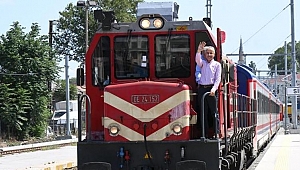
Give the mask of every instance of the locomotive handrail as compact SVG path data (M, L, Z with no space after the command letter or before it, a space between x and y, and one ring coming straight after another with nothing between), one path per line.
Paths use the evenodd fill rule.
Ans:
M237 130L237 123L236 119L237 111L236 106L237 108L236 94L234 91L232 95L233 97L233 116L234 120L233 118L234 130L234 134L236 134Z
M256 107L256 103L255 103L257 100L243 94L235 93L234 91L233 96L234 113L233 111L234 117L239 116L241 117L250 116L250 122L239 122L239 125L242 126L248 126L248 125L252 126L256 126L255 118L253 118L253 114L254 115L258 112ZM238 125L235 120L234 123L234 133L238 132L237 131ZM250 105L250 106L248 105L249 103Z
M202 121L201 129L202 127L201 131L202 130L201 138L205 138L205 135L204 122L205 124L204 119L204 100L206 96L206 95L210 94L210 92L206 92L202 97L202 101L201 106L202 110L201 119L202 117L201 123ZM217 137L217 125L218 127L217 122L218 116L217 118L217 114L215 111L214 115L215 121L215 133ZM217 109L217 102L215 102L216 106ZM216 99L216 98L214 95L215 99Z
M81 114L82 110L82 101L84 97L87 99L88 104L87 111L88 111L86 115L87 115L88 125L88 130L87 128L88 133L87 140L90 141L91 139L91 104L90 97L88 95L84 94L82 95L78 95L78 141L79 143L82 139L82 126L81 128L82 120Z

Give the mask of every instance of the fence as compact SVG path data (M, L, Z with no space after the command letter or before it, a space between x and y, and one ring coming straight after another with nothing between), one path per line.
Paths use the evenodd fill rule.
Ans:
M47 126L51 127L51 128L53 135L58 136L62 136L66 135L67 127L66 119L54 119L56 120L51 119L50 121L49 119L49 125ZM70 122L70 131L72 135L76 135L77 137L78 129L78 119L70 119L69 124ZM82 124L81 126L83 130L82 131L84 134L85 132L85 128L86 126L85 121L86 120L82 119Z

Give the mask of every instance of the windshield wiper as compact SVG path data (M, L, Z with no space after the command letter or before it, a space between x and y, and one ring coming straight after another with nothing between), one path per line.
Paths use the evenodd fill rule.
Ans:
M169 28L168 31L168 35L165 48L163 51L163 56L166 58L169 53L168 47L170 44L171 34L172 36L171 31L172 33L172 28Z
M127 41L126 48L124 52L124 54L123 54L126 59L126 61L129 55L129 44L131 43L131 39L132 31L131 29L128 29L127 34Z

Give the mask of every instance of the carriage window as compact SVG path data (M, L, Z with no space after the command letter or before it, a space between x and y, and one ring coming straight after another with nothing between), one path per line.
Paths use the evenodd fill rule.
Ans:
M167 35L157 36L155 38L155 72L157 77L162 78L173 78L171 77L178 78L182 78L189 77L191 74L190 55L190 46L189 35L173 35L169 34L171 35Z
M121 79L143 78L148 77L149 73L149 67L148 44L148 37L144 36L133 36L127 35L129 36L120 36L115 38L114 41L114 61L115 77Z

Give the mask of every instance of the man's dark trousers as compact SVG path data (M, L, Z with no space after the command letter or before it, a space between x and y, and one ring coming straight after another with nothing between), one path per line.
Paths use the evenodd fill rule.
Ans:
M209 96L209 94L207 94L204 100L204 125L205 135L204 135L207 139L208 135L208 129L212 127L213 127L214 131L216 126L215 123L215 115L217 111L216 104L217 96L217 92L216 90L215 96ZM205 93L210 91L213 86L211 85L205 86L199 85L198 92L198 105L199 110L197 116L197 126L198 128L202 127L202 109L202 98Z

